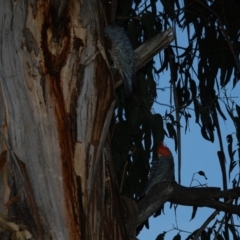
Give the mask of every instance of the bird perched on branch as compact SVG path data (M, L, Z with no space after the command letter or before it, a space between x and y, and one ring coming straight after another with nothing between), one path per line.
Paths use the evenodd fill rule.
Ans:
M158 146L157 151L157 158L154 158L151 165L149 179L146 186L144 191L140 194L140 198L141 198L146 195L153 186L158 183L162 181L174 181L174 162L172 154L169 148L167 147L162 143L161 142Z
M114 68L116 68L119 72L123 80L126 95L128 97L131 95L133 87L133 83L135 86L135 57L133 49L130 41L125 32L122 28L115 24L111 24L105 28L105 33L112 43L112 48L110 52L114 64Z

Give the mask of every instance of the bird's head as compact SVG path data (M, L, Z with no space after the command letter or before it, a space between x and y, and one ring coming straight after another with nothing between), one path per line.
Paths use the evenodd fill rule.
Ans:
M157 151L158 157L171 157L172 155L172 154L169 148L167 147L161 142L158 146Z

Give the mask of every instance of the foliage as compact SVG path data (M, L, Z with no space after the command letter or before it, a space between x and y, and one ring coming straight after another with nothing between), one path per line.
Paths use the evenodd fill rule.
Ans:
M222 106L226 107L228 113L236 129L235 134L227 135L228 151L231 162L228 172L228 177L239 162L240 156L240 107L230 98L226 94L226 88L235 88L240 78L240 70L239 61L240 45L239 38L240 20L239 16L240 6L240 0L225 0L221 1L213 0L187 0L183 1L173 0L149 1L139 0L124 0L119 2L116 19L119 25L124 27L135 49L143 43L157 34L173 26L175 31L184 31L186 37L187 47L180 46L177 34L176 41L165 50L163 54L159 54L159 60L162 66L158 68L156 63L153 59L143 68L137 72L137 86L131 99L126 98L122 87L117 90L117 100L115 112L116 120L112 142L113 155L119 184L122 194L137 199L147 180L149 168L149 162L158 142L163 141L165 136L175 139L176 149L178 145L178 129L181 125L185 125L185 132L188 128L188 122L191 117L189 106L194 107L195 121L199 126L202 137L208 141L215 142L216 131L220 146L219 157L225 188L227 183L222 135L219 123L219 118L226 120L229 116L225 116ZM174 102L169 109L167 106L165 116L155 113L152 108L157 95L157 86L156 75L161 81L161 74L165 71L170 71L170 87L172 91ZM237 231L228 226L222 235L218 234L218 239L228 239L228 230L234 235ZM215 234L213 229L211 233L203 231L201 235L202 239L210 239L208 234ZM233 186L239 186L240 180L239 173L233 182ZM237 148L233 147L233 137L237 142Z

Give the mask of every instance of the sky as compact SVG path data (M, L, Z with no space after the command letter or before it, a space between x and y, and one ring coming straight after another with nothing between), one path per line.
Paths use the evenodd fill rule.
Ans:
M184 129L185 125L185 121L182 122L184 127L181 132L182 167L181 172L181 185L189 187L194 173L201 171L205 173L207 180L202 176L195 174L192 186L199 186L199 182L210 187L222 187L222 176L217 154L220 149L218 139L215 130L215 140L213 143L204 139L201 134L200 127L195 122L195 116L194 112L190 112L192 116L186 135ZM170 204L166 202L164 209L165 215L161 215L156 218L151 217L149 223L150 228L148 231L145 227L137 237L139 240L154 240L158 235L164 231L166 231L165 239L172 239L179 232L178 228L184 232L180 232L182 239L186 239L189 234L201 226L214 211L214 209L204 208L199 208L194 219L190 221L192 213L192 207L178 206L175 215L174 208L170 209ZM225 107L222 103L221 108L228 120L224 122L219 116L225 153L226 155L226 168L228 173L230 160L228 155L226 135L236 132L231 119L225 109ZM174 150L175 148L173 139L169 139L165 136L165 143L171 150L173 154L175 162L175 179L177 179L177 154ZM169 104L170 90L169 89L165 91L158 91L158 96L156 101L162 104ZM233 97L235 102L240 106L240 84L238 83L234 89L229 88L227 92ZM166 71L160 78L158 87L160 88L169 87L170 74ZM156 103L154 103L154 112L164 115L167 107ZM180 31L177 33L178 43L182 46L186 45L185 34ZM219 214L209 225L211 227L217 218L221 222L223 214ZM227 186L232 189L232 179L230 179ZM231 176L237 175L237 165L236 167ZM156 57L154 62L159 63L158 57ZM235 140L233 148L236 149L236 141ZM240 225L238 218L236 222ZM193 109L193 105L189 107Z

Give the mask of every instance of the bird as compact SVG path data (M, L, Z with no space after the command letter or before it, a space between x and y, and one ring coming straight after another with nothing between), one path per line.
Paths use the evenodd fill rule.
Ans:
M147 184L144 190L140 195L140 199L141 198L147 194L154 185L160 183L158 182L167 181L174 181L175 177L174 176L174 162L172 154L169 148L162 143L164 142L160 142L157 147L157 157L153 158L151 165L149 177Z
M124 87L126 96L128 97L132 94L133 86L134 85L136 85L135 74L136 73L135 66L135 55L130 41L123 28L122 28L114 23L107 26L104 31L106 36L110 39L112 44L110 53L114 66L119 72L123 80Z
M174 173L174 162L172 154L170 150L167 146L165 146L163 142L161 142L157 145L156 156L155 153L151 164L151 165L149 177L148 181L144 190L139 196L138 201L142 199L146 196L153 186L163 181L173 181L175 180ZM137 228L137 232L139 233L144 226L144 224L148 230L149 226L148 220L146 220L142 225ZM160 209L155 212L154 217L158 216L163 210L163 205Z

